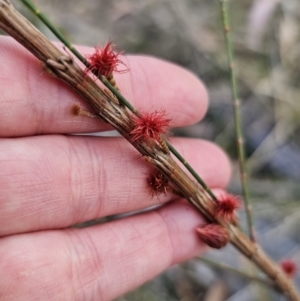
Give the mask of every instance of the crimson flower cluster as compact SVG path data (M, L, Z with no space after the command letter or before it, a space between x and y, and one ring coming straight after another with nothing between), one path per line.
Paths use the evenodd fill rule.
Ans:
M86 57L90 65L85 71L86 73L90 71L94 72L98 75L102 75L106 77L111 77L114 71L115 72L121 73L129 71L127 68L119 70L119 65L122 65L126 67L125 63L120 59L120 55L122 55L124 51L118 52L114 52L113 45L110 40L104 47L98 46L95 47L95 52L91 55L87 55Z
M295 262L293 260L289 259L285 259L280 262L280 265L282 269L286 274L287 275L291 278L293 278L297 272L297 266Z
M156 111L151 113L144 113L141 117L135 116L134 121L135 126L131 133L132 137L132 141L134 141L142 139L146 140L150 139L154 139L159 141L162 134L166 134L169 128L169 123L171 119L166 118L166 113L164 109L160 111Z
M241 203L239 197L236 196L231 194L226 193L222 193L224 194L221 194L216 205L216 210L215 208L216 216L216 217L221 218L229 222L231 221L235 221L236 219L235 211L241 207Z
M155 171L148 176L147 181L148 186L150 190L152 196L157 196L162 193L165 194L168 192L169 188L169 183L168 179L165 175L158 171Z
M216 224L212 223L210 224L202 225L196 228L197 233L201 240L206 243L210 247L219 249L225 246L229 242L230 238L228 230L223 226ZM220 218L228 222L236 222L237 220L235 212L241 205L240 201L238 197L224 192L220 196L215 204L215 214L217 218Z

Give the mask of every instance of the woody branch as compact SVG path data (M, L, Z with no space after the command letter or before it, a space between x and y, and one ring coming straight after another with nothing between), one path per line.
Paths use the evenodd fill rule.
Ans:
M0 0L0 27L3 29L25 47L43 63L48 71L67 83L85 99L93 109L96 115L113 126L117 130L140 152L145 159L161 171L170 181L178 191L206 217L209 221L220 224L227 230L232 244L253 262L272 279L279 289L293 301L300 301L300 296L295 287L292 281L280 268L277 264L270 259L258 245L250 241L247 237L233 222L229 222L216 216L215 211L215 203L211 200L206 192L200 186L190 179L173 158L163 142L163 139L159 140L155 139L139 140L132 139L132 132L135 128L134 117L128 109L119 103L117 99L111 94L104 91L88 76L84 72L71 58L57 48L22 16L14 9L8 0Z

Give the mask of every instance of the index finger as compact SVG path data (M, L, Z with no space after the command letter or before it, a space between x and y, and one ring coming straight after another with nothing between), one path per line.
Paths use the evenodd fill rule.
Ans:
M74 133L99 131L109 129L108 125L101 121L81 116L77 117L71 116L70 109L75 103L82 102L80 96L64 83L46 73L36 58L14 40L7 37L0 37L0 62L1 66L0 73L0 86L3 87L0 102L0 137L25 136L39 134ZM202 118L206 111L208 100L206 89L197 77L183 68L156 58L144 56L124 56L124 61L130 71L124 74L116 74L115 78L122 93L138 110L143 111L165 109L168 113L168 118L172 119L171 126L183 126L195 123ZM83 54L92 53L93 49L85 47L78 47Z

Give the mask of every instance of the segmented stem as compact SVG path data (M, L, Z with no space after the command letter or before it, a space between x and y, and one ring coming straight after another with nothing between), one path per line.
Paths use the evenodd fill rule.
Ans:
M233 96L233 105L234 111L235 129L239 166L240 175L244 198L245 209L247 217L247 220L249 235L252 241L256 240L251 206L250 201L250 197L247 178L247 174L245 160L244 138L243 137L242 125L240 109L240 100L238 94L237 84L234 65L233 50L231 38L230 34L229 19L227 5L227 0L220 0L221 7L222 13L222 20L227 52L229 68L232 92Z
M63 81L71 87L91 105L97 113L98 116L110 124L130 142L142 155L149 162L159 169L182 194L188 201L198 209L207 220L218 223L227 229L230 234L230 240L233 245L248 258L259 267L271 278L281 291L293 301L300 301L300 295L295 286L291 278L287 277L284 271L262 250L260 246L252 241L233 223L229 223L216 217L215 212L215 207L208 195L186 174L169 153L162 146L152 139L148 142L144 141L132 141L130 132L134 129L133 118L125 106L116 101L115 97L109 93L107 93L89 76L68 56L66 56L21 15L15 10L8 0L0 0L0 27L13 37L41 61L45 64L51 73Z
M211 190L206 184L200 177L192 167L180 154L168 141L166 141L167 145L170 150L180 161L193 176L197 181L202 186L212 199L212 200L217 201L217 199L216 197Z
M276 289L273 282L272 282L267 279L254 275L250 274L246 271L217 261L215 261L206 257L196 257L196 259L212 267L220 269L227 270L238 275L242 277L249 278L247 279L252 280L263 284L274 289Z
M46 16L46 15L41 12L30 0L20 0L49 28L52 32L72 53L88 68L91 66L84 56L80 54L80 53L56 28ZM165 141L171 152L186 168L196 180L200 184L213 200L217 200L216 196L212 192L202 179L191 166L179 153L169 142ZM105 77L95 71L94 73L105 86L117 97L120 102L124 105L134 114L138 116L141 116L137 109L119 92L119 90L114 87Z
M88 68L91 67L89 63L83 55L62 35L47 17L44 13L40 12L42 11L36 7L31 1L27 0L21 0L21 2L25 5L44 23L52 32L70 51ZM137 111L120 93L104 76L96 72L94 73L107 88L116 95L116 96L128 109L134 113L134 114L139 115Z

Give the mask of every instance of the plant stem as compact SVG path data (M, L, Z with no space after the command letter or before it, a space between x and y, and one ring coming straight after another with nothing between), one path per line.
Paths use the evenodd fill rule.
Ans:
M221 7L222 13L222 20L224 33L225 37L228 61L230 74L231 86L233 97L234 118L235 122L235 129L237 148L239 164L240 175L244 198L245 208L247 219L248 229L250 238L252 241L256 241L256 237L254 227L251 204L250 203L250 198L247 177L247 173L245 159L244 139L243 136L241 116L240 109L240 100L238 96L237 82L235 73L232 42L231 40L230 31L229 19L227 5L227 0L220 0Z
M72 44L60 33L46 16L46 15L41 12L30 0L20 0L43 22L62 43L87 67L91 67L89 63L84 56L82 56ZM174 155L186 168L196 180L204 189L210 196L214 201L218 201L216 197L211 190L202 179L191 166L168 141L165 141L170 150ZM133 113L138 116L141 116L137 109L132 106L130 102L114 87L111 84L106 78L97 72L93 72L99 79L118 99L122 103Z
M170 150L175 156L175 157L179 159L179 160L187 169L194 177L197 181L198 183L202 185L202 186L212 199L212 200L217 201L217 199L216 197L211 190L190 165L180 154L168 141L166 141L167 145Z
M136 148L147 161L160 170L190 203L208 220L221 225L229 231L230 235L230 241L236 248L253 262L272 279L284 294L289 297L291 301L300 301L300 296L293 282L271 258L261 249L259 245L253 242L233 223L229 223L215 216L215 206L204 190L187 175L177 163L166 149L154 139L132 141L130 134L134 128L133 116L126 107L118 102L113 95L107 93L89 76L78 66L71 57L66 55L53 44L44 36L27 20L15 10L8 0L0 0L0 27L20 43L41 61L45 65L45 69L58 78L62 80L76 91L86 102L92 106L99 117L113 126L126 139Z
M236 268L227 264L215 261L206 257L196 257L196 259L205 263L210 266L220 269L227 270L234 273L239 275L239 276L247 278L254 281L259 282L273 289L278 289L273 285L275 284L267 279L250 274L246 271L241 269Z
M47 17L44 13L42 13L40 9L35 6L31 1L27 0L21 0L22 3L26 6L44 23L61 42L88 68L91 67L89 63L83 55L62 35ZM115 89L105 77L95 72L95 74L100 80L110 91L114 93L119 100L134 113L138 116L138 113L136 109L123 97L117 89Z

